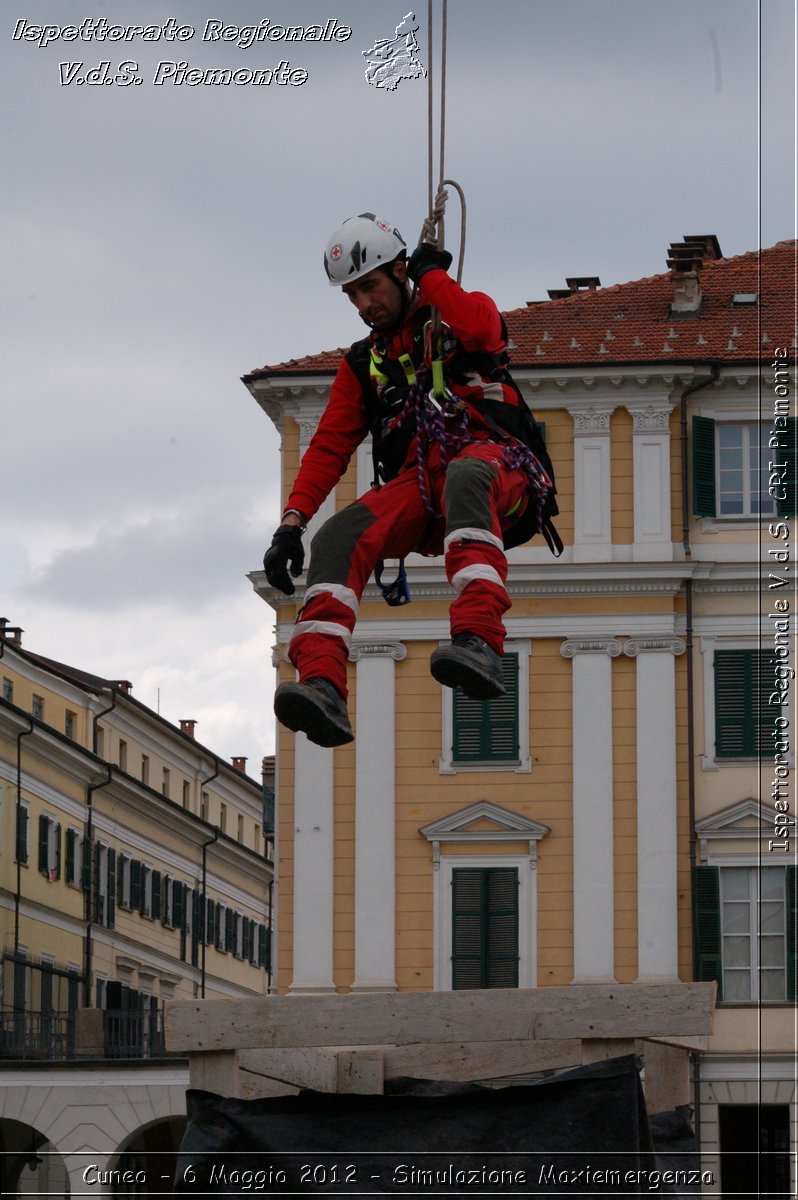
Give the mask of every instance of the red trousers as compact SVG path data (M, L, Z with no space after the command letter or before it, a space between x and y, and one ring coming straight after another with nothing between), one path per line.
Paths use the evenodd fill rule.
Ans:
M501 533L521 511L527 497L528 477L523 470L504 467L501 446L488 441L471 442L444 468L433 464L427 472L427 486L433 503L442 516L430 535L430 517L421 495L415 464L379 489L373 489L327 521L313 538L304 604L289 644L288 657L298 670L300 681L314 677L328 678L346 697L346 664L361 597L375 564L381 559L402 558L423 547L424 554L445 553L446 573L456 595L450 610L451 634L476 633L501 655L505 636L502 614L511 606L506 590L507 564Z

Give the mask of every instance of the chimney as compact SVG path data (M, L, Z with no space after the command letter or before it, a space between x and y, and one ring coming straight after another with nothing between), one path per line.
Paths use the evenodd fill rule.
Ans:
M586 276L582 277L566 277L566 283L567 287L564 289L548 289L548 298L554 300L567 297L576 294L587 291L595 291L601 286L599 277L595 276Z
M670 244L667 264L671 271L672 293L671 315L686 315L699 313L702 305L702 295L700 279L704 261L713 261L721 258L722 254L717 237L713 235L690 235L685 237L683 242Z
M195 728L197 721L194 719L180 719L180 732L194 739L195 733Z
M117 681L112 681L115 688L127 695L131 694L133 689L133 685L131 681L127 680L115 680Z
M17 646L21 647L22 641L21 636L23 631L22 627L9 625L7 618L0 618L0 639L7 641Z
M234 769L242 773L246 774L246 769L247 757L239 756L233 756L231 760Z

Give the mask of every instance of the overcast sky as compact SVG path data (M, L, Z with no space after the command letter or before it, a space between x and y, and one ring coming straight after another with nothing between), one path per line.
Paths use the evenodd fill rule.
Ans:
M222 756L248 755L251 775L274 746L272 612L254 593L245 575L259 566L279 514L277 434L239 379L252 368L352 342L364 329L322 274L322 250L333 227L353 212L376 211L416 239L427 204L427 83L407 80L391 92L367 85L363 52L395 31L411 0L78 0L6 1L0 31L3 159L2 338L1 615L24 627L25 647L108 677L131 679L136 696L171 721L194 717L199 739ZM794 236L795 0L450 0L445 172L463 186L469 207L464 286L488 291L505 310L542 297L569 275L599 275L604 286L662 272L670 241L713 232L729 257ZM186 42L14 41L18 21L63 27L102 17L111 25L176 23L196 30ZM236 86L153 85L159 62L186 62L189 68L275 69L282 59L308 76L302 85ZM324 24L334 18L353 32L345 42L203 41L207 20L244 27L268 19L272 26ZM137 62L142 84L62 85L60 63L117 64ZM418 0L420 61L428 66L427 5ZM447 243L456 243L457 201L452 195L447 220Z

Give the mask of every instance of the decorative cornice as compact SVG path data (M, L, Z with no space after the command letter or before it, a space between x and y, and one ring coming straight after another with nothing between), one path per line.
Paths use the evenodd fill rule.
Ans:
M585 409L568 407L568 410L574 421L574 437L580 437L593 436L597 434L609 436L610 428L610 418L617 405L599 406L592 405Z
M560 652L565 659L570 659L579 654L604 654L610 657L618 657L622 652L622 645L619 640L612 638L590 639L573 638L561 643Z
M403 643L399 642L369 643L363 642L355 642L350 646L349 661L357 662L364 657L390 657L396 661L400 661L407 657L407 648Z
M675 656L683 654L686 648L684 641L679 638L636 638L626 640L623 646L623 654L630 657L636 657L639 653L658 652L669 652Z
M317 429L320 417L310 418L303 416L298 422L300 437L300 445L308 444Z
M669 420L673 405L657 405L649 404L645 406L639 406L632 404L625 405L633 418L633 434L654 432L669 433Z

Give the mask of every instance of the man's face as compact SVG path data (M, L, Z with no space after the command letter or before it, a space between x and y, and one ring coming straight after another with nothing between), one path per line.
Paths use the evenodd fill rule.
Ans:
M384 270L377 268L351 283L343 285L342 291L356 308L361 318L371 327L378 330L389 330L398 323L402 310L402 292L406 285L406 272L405 265L401 260L392 265L393 279L389 278Z

